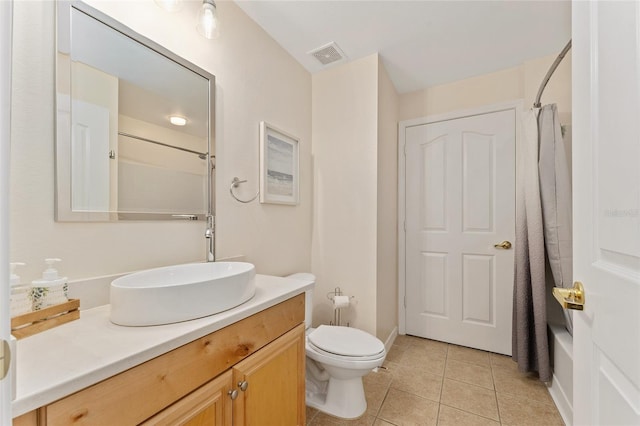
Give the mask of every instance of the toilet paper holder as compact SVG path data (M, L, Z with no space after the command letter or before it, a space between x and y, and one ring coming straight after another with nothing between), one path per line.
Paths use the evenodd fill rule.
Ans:
M337 287L332 291L327 293L327 298L331 301L334 306L334 317L333 321L330 321L330 325L335 325L340 326L342 321L341 320L341 312L342 308L346 308L349 304L336 307L336 297L339 296L342 300L343 293L340 288L341 287ZM349 302L355 296L345 296ZM347 321L346 325L348 328L349 324Z

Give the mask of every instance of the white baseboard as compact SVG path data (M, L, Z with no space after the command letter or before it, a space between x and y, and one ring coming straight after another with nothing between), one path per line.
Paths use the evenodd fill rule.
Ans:
M573 426L573 416L572 401L569 401L564 390L560 384L560 382L554 373L551 386L548 386L548 390L566 426Z
M391 332L387 338L384 343L385 349L387 353L389 352L395 340L398 335L398 327L394 327L394 328Z

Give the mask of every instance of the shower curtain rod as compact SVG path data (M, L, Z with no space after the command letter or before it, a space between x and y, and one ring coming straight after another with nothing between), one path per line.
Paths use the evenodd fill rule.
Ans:
M571 48L572 44L572 40L570 39L566 46L562 50L558 56L552 64L544 78L542 83L538 91L534 104L533 103L534 108L540 108L541 106L540 100L543 92L549 80L564 57Z
M123 132L118 132L118 135L127 137L139 140L146 142L155 144L166 147L171 148L185 152L195 154L202 159L206 159L207 154L185 148L180 147L153 140L127 133ZM210 158L216 158L213 154Z

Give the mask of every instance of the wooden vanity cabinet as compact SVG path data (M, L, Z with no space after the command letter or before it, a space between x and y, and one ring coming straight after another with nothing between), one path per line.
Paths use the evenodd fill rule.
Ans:
M13 426L39 426L40 422L39 421L38 410L35 410L24 414L18 417L14 418L12 422Z
M223 374L141 424L141 426L197 426L240 425L271 426L305 425L304 365L304 326L300 325L234 366L231 370Z
M303 323L293 330L233 367L233 382L240 391L239 395L233 402L233 425L269 426L292 425L305 425L305 329Z
M141 424L141 426L172 426L176 425L187 426L216 426L232 424L232 401L229 394L232 383L232 373L228 371L200 388Z
M304 364L305 360L304 339L304 294L301 294L146 362L39 409L38 426L80 425L191 425L238 425L281 426L305 424Z

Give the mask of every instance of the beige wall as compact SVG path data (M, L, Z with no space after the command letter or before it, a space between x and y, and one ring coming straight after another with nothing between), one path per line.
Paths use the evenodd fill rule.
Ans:
M379 60L378 67L378 131L377 224L377 323L376 334L385 340L398 325L398 310L397 295L398 291L397 236L397 190L398 186L397 169L397 153L398 117L399 97L393 85L383 64Z
M222 25L221 37L213 42L200 37L195 30L194 19L198 2L186 2L182 12L168 14L150 0L114 2L94 1L88 2L142 34L216 75L217 213L217 241L218 257L245 255L261 273L280 274L310 269L311 224L311 76L232 2L218 2ZM43 269L43 258L54 256L64 259L59 269L72 280L124 272L162 265L204 260L204 224L188 222L82 223L55 223L54 218L54 7L54 2L16 2L14 9L14 37L11 176L11 261L27 261L28 266L22 269L23 280L29 281L39 276ZM241 196L248 196L258 189L258 132L261 119L300 137L300 206L286 206L236 203L229 195L228 188L234 175L250 181L242 187Z
M509 101L524 99L526 109L531 107L544 76L557 55L552 55L525 62L520 66L451 83L430 87L426 89L401 95L400 99L399 116L400 121L467 109ZM542 98L543 105L547 103L557 103L561 121L570 122L571 102L571 54L569 53L563 60L551 79Z
M423 117L459 110L472 108L522 98L522 80L521 71L519 67L441 85L430 87L426 89L401 95L400 99L399 118L401 120Z
M329 302L324 296L338 286L348 295L355 296L354 305L344 312L343 319L352 325L372 333L376 333L376 290L377 170L377 89L378 85L377 54L363 59L337 66L313 75L312 117L313 121L314 203L312 253L312 271L317 277L314 301L314 324L329 322L333 314Z
M397 256L396 251L397 201L396 197L397 179L397 116L398 96L377 54L332 68L313 75L313 108L314 212L312 250L312 272L317 276L316 293L314 300L314 324L329 322L333 316L330 301L324 296L338 285L344 293L354 297L351 308L343 310L343 322L386 339L397 324Z

